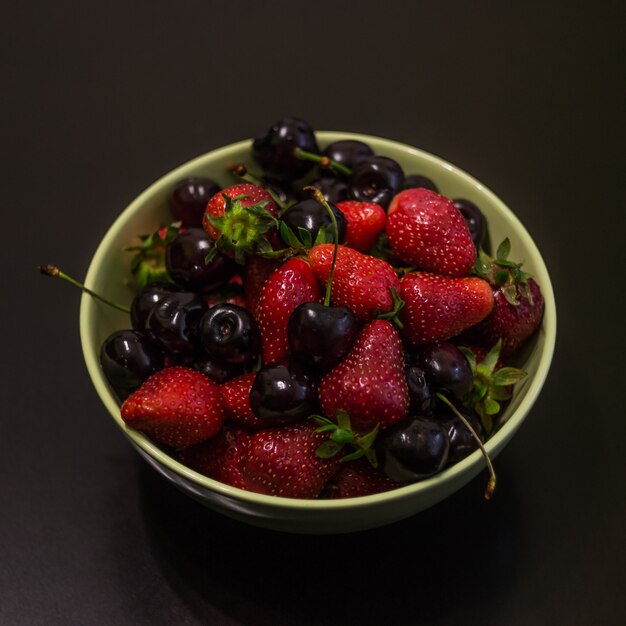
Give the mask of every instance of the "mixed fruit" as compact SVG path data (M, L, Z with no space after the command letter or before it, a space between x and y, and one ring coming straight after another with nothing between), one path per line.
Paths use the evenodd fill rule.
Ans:
M129 427L142 432L192 469L229 485L254 492L292 498L345 498L383 492L433 475L480 448L491 472L486 497L495 489L495 473L482 444L500 425L501 413L526 373L507 364L540 326L544 304L538 283L510 258L508 238L491 257L487 221L478 207L466 199L449 199L438 192L435 182L418 173L406 176L399 164L360 141L342 140L320 150L313 129L303 120L285 117L252 143L252 157L260 171L255 175L243 164L228 164L234 183L225 188L206 178L182 179L171 191L170 206L174 222L138 239L129 264L138 289L129 311L131 329L114 332L102 345L100 359L104 374L121 402L121 417ZM44 266L44 273L68 278L54 266Z

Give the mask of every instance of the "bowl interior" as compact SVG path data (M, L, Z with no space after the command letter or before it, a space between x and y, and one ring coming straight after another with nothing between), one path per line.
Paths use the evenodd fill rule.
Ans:
M556 332L556 319L554 297L548 273L542 258L532 239L518 219L497 197L478 181L449 163L413 147L376 137L340 132L318 132L317 136L321 147L339 139L352 138L368 142L377 154L388 156L398 161L407 174L422 174L434 180L443 195L454 198L464 197L480 207L488 221L492 245L496 245L507 235L511 241L513 258L525 260L524 268L533 274L541 286L545 301L545 314L541 328L518 363L529 375L504 413L504 425L487 443L487 449L494 457L518 428L535 400L547 375L554 347ZM381 503L394 498L414 497L445 487L447 482L457 481L464 471L469 477L479 471L483 461L478 451L454 466L427 480L386 493L345 500L299 500L259 495L227 486L199 474L180 464L142 434L127 428L121 419L118 405L101 371L98 354L102 343L112 332L131 326L127 316L84 295L81 301L80 330L86 364L97 392L118 425L141 450L166 467L196 484L224 495L259 504L296 509L334 509L369 503ZM250 141L242 141L198 157L162 177L134 200L112 225L95 253L85 281L88 286L117 302L129 304L133 297L128 266L130 255L124 248L135 243L137 235L150 232L171 220L167 206L168 197L174 185L182 178L192 176L206 176L227 187L234 182L224 165L230 162L246 162L254 172L255 166L250 157Z

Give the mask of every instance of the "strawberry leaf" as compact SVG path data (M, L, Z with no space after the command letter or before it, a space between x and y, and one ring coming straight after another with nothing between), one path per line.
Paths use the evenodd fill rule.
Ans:
M526 372L516 368L510 367L504 367L493 374L492 381L493 384L500 387L505 386L513 385L527 376Z
M331 440L327 440L318 447L316 451L316 455L320 458L325 458L323 459L331 458L337 454L341 450L343 446L342 445Z
M500 244L497 249L496 253L496 257L497 261L501 262L506 260L510 254L511 246L509 238L507 236Z

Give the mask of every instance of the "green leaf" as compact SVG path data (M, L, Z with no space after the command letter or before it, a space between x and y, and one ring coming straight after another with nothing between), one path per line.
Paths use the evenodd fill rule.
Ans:
M502 345L502 341L500 338L497 343L492 347L478 367L483 367L491 374L494 370L499 358L501 350Z
M310 248L312 245L312 237L310 232L306 229L302 227L297 228L299 238L306 248Z
M476 369L476 359L474 354L472 350L464 346L459 346L459 350L463 353L469 364L473 373Z
M502 287L502 292L507 302L513 306L519 306L518 292L516 284L510 284Z
M336 426L336 424L326 417L322 415L313 414L308 417L308 419L312 420L316 423L321 425L323 424L327 424L331 425Z
M317 433L328 431L335 431L337 428L335 424L325 424L321 426L320 426L312 432Z
M489 396L486 396L483 402L484 407L486 415L496 415L500 410L500 404Z
M504 269L497 271L494 277L494 282L495 282L497 286L501 286L505 284L509 278L509 271L505 269Z
M349 416L347 412L341 408L336 411L336 418L338 427L345 430L351 430L351 424Z
M508 391L508 387L504 386L500 386L492 385L490 391L490 395L494 400L501 401L505 401L511 399L512 393Z
M280 222L279 231L281 237L286 244L290 247L296 249L302 249L302 244L293 231L289 227L285 222Z
M218 252L218 246L214 245L209 251L205 257L204 261L206 265L210 264L215 258Z
M492 384L498 386L506 386L515 384L527 376L527 373L523 370L511 367L504 367L494 373L492 377Z
M362 449L367 450L371 448L378 434L379 430L379 424L376 424L374 428L369 432L365 435L361 437L357 437L358 444Z
M347 462L355 460L362 457L362 456L367 455L366 454L365 450L361 449L357 449L352 452L344 456L339 460L342 462Z
M499 262L507 259L511 250L511 246L509 238L507 236L500 244L497 249L496 254L496 258Z
M265 237L261 237L256 241L257 247L257 251L261 253L269 253L273 252L272 246L269 241Z
M323 443L318 447L316 451L316 455L320 458L331 458L339 452L343 446L333 441L329 440Z
M331 435L330 439L335 442L341 444L352 443L354 440L354 434L349 430L345 430L341 428L336 428Z

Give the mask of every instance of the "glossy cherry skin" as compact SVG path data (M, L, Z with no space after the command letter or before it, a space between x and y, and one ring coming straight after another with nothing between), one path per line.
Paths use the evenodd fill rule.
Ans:
M217 304L209 309L201 319L199 327L199 334L201 345L211 358L219 363L230 364L243 364L257 357L261 349L261 334L257 322L247 309L237 305L229 304Z
M353 171L349 181L350 196L355 200L365 202L374 202L386 209L395 195L403 188L405 180L403 170L397 162L387 157L377 156L369 159L364 162Z
M432 395L423 370L417 366L409 365L405 367L405 375L409 392L410 407L409 410L411 414L426 414L432 409Z
M295 147L308 152L319 154L319 150L313 130L307 122L296 118L285 117L277 122L262 136L253 141L253 156L262 167L267 178L277 182L290 182L302 177L315 166L313 162L297 158L294 154Z
M305 419L319 410L317 396L317 379L310 372L293 362L286 364L276 364L263 367L257 374L250 392L250 404L253 412L258 418L267 422L268 426L287 424Z
M448 343L431 344L421 349L415 359L415 365L421 368L430 387L434 392L446 390L450 392L456 397L461 399L471 390L473 383L473 375L469 363L461 351L455 345Z
M361 164L369 158L374 156L374 152L370 146L363 142L354 140L341 140L330 144L324 151L323 154L333 161L337 162L352 170Z
M163 298L175 292L180 291L179 287L171 283L159 282L155 282L147 285L136 294L131 304L131 321L133 329L143 331L145 330L147 319L153 307Z
M463 216L467 224L473 241L477 248L482 247L486 252L490 253L490 244L487 223L483 214L477 206L472 202L467 199L453 199L453 203Z
M149 376L164 368L164 357L163 350L148 334L134 330L122 330L114 333L107 338L101 346L100 355L100 362L105 376L121 400L123 400L140 386Z
M289 319L288 326L288 337L291 354L298 360L306 365L325 371L329 370L337 364L346 356L353 344L358 333L358 325L355 317L351 310L345 307L327 307L320 303L308 302L300 305L294 310Z
M205 263L205 258L214 245L203 228L188 228L176 236L169 244L166 251L166 267L169 275L175 283L189 290L211 290L228 281L236 271L236 265L234 261L219 252L209 264Z
M202 219L208 202L221 188L217 183L207 178L198 178L187 178L178 182L171 194L169 206L174 220L181 221L183 226L190 227L202 227Z
M452 465L458 462L473 452L478 449L478 444L472 434L462 421L456 416L448 406L442 403L438 403L435 413L434 419L447 431L450 442L450 447L448 456L447 465ZM472 410L462 406L458 402L456 405L457 410L465 417L482 441L484 441L483 431L480 419L476 413Z
M310 185L318 188L328 203L336 203L348 200L350 196L348 186L346 182L334 176L328 175L314 181L310 183ZM310 198L310 192L302 190L299 194L300 199L306 199Z
M419 175L410 175L405 177L404 189L419 188L424 188L438 193L439 190L435 183L429 178L425 176Z
M317 236L319 231L323 226L331 228L332 222L326 208L314 199L310 198L298 202L290 207L282 213L281 219L296 235L299 239L298 228L302 228L309 232L313 243ZM335 217L337 223L339 239L339 243L343 243L345 240L347 221L343 213L338 207L331 203L328 203Z
M445 466L448 457L449 445L448 435L445 429L438 423L423 417L412 417L393 424L381 433L376 442L376 450L379 466L391 479L397 482L414 482L436 474Z
M179 292L167 296L159 301L153 308L148 317L146 324L147 329L156 339L163 348L174 355L189 355L200 350L198 334L198 328L201 318L208 309L205 299L198 295L190 292Z

